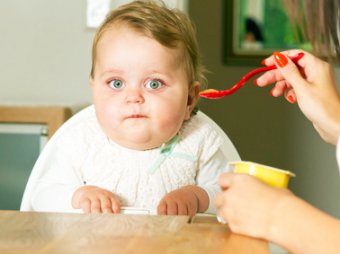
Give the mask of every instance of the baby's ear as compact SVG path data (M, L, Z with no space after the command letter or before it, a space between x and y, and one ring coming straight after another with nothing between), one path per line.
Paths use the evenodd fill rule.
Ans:
M187 108L186 117L185 115L185 120L187 120L190 118L192 110L194 109L197 104L198 99L199 97L200 83L196 81L195 81L190 88L188 95Z

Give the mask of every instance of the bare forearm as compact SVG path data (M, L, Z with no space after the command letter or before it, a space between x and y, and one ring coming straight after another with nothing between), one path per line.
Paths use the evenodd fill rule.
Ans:
M281 201L281 204L277 207L273 213L273 216L268 239L282 246L293 253L300 254L309 253L307 254L330 253L339 253L340 247L340 221L328 215L295 196L290 196Z

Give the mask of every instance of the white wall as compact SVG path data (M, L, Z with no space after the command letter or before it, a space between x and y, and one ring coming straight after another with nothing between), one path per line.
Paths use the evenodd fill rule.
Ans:
M0 5L0 30L1 34L0 45L0 104L28 104L51 105L76 105L90 103L91 97L88 82L90 67L91 48L94 31L86 28L86 0L60 0L56 1L48 0L31 0L27 1L17 0L1 0Z

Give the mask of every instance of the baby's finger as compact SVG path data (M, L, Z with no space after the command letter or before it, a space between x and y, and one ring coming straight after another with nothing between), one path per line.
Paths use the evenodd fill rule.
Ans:
M90 209L91 204L90 200L87 198L82 200L81 200L79 204L79 206L83 211L85 213L90 213L91 211L91 207Z
M177 215L189 215L188 209L189 210L186 204L179 203L178 205L177 203Z
M101 211L104 213L113 213L111 199L106 197L101 197L100 199Z
M172 201L167 201L167 209L166 214L169 215L178 215L178 204L176 202Z
M194 207L189 205L187 208L187 214L190 216L195 216L197 212L198 208L197 210L197 207Z
M91 213L101 213L101 207L100 200L96 198L95 198L91 200Z
M111 197L111 203L112 211L117 214L120 213L121 203L118 197Z
M167 213L167 205L165 201L163 200L161 200L157 208L157 214L160 215L166 215Z

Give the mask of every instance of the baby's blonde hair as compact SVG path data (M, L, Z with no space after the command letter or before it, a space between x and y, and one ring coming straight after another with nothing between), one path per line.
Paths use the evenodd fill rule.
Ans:
M103 23L97 31L93 41L92 54L92 62L91 77L94 79L95 65L97 54L97 45L103 34L116 24L120 24L127 25L138 32L142 33L144 35L154 39L164 46L170 48L180 48L184 50L184 59L190 86L194 81L198 81L202 87L206 85L205 69L201 62L201 56L199 52L195 29L193 24L187 15L176 9L168 9L163 2L157 2L148 0L150 1L136 1L123 5L118 8L111 11L108 15Z

